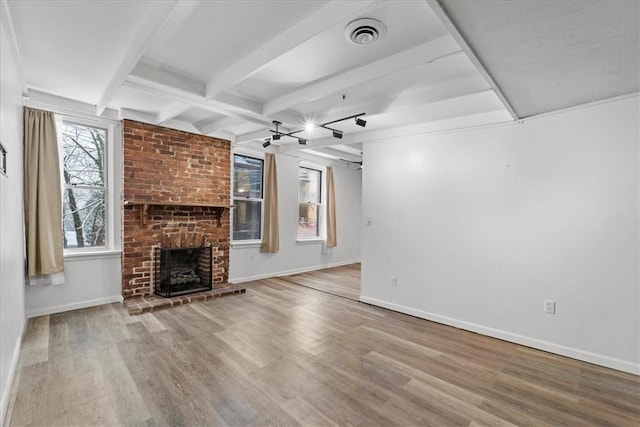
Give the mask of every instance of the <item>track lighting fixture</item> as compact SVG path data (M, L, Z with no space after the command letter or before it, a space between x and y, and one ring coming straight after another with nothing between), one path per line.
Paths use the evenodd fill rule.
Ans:
M297 139L300 145L307 145L308 140L297 136L295 134L305 131L310 132L317 127L323 128L332 131L333 138L342 139L343 135L343 131L328 126L328 125L355 118L357 125L363 127L366 125L366 121L359 118L367 113L361 113L355 115L349 116L339 119L320 124L306 123L304 128L286 133L279 131L279 126L282 123L278 121L272 121L275 126L275 130L269 130L273 134L271 139L267 139L263 144L264 149L271 144L271 140L276 141L280 140L284 136Z
M332 134L334 138L342 139L343 133L342 131L336 129L323 125L318 125L318 127L321 127L328 130L332 131Z
M279 130L279 125L283 124L282 123L278 121L275 120L271 122L275 125L275 131L271 130L273 134L271 138L271 141L279 141L281 137L281 135L283 135ZM265 147L264 143L263 146L266 148L269 144L270 146L270 141Z

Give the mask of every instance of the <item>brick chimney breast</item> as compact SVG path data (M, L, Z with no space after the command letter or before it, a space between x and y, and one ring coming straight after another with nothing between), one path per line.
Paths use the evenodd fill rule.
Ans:
M230 231L229 210L197 205L208 204L230 205L230 145L228 141L128 120L123 120L123 158L122 245L122 294L125 300L150 295L153 263L153 251L154 247L175 248L213 246L214 269L213 288L225 286L228 282ZM124 202L150 202L146 214L146 225L142 225L140 218L142 206L126 204ZM172 205L162 205L163 201ZM185 205L174 205L179 202Z

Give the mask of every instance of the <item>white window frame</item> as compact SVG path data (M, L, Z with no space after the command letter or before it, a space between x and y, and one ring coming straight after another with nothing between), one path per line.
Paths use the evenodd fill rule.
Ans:
M296 197L297 201L296 206L296 212L299 212L299 205L306 202L300 200L299 185L300 168L314 170L320 172L320 199L317 205L318 218L318 235L314 237L308 237L306 238L298 236L297 223L296 224L296 242L300 244L324 242L326 237L326 214L322 210L325 204L325 190L326 168L317 164L303 162L299 162L296 177L296 189L297 193ZM298 214L296 214L297 221L299 219Z
M231 196L232 204L235 205L236 199L251 201L258 201L261 203L260 232L260 238L258 239L235 240L233 237L234 223L234 212L230 216L230 240L232 247L256 247L261 245L264 228L264 210L265 158L264 153L255 152L247 150L236 149L231 152ZM263 165L262 170L262 198L235 198L235 163L234 158L236 155L261 160Z
M96 120L65 114L54 113L55 115L59 156L61 160L60 168L61 180L61 198L64 198L64 192L67 188L67 184L64 183L64 166L62 163L63 155L62 128L61 124L64 122L106 130L107 135L105 151L104 170L106 177L104 189L105 195L106 222L105 227L105 245L98 247L70 248L64 248L64 254L65 258L74 258L75 256L103 254L108 255L116 250L117 240L115 234L116 229L115 222L115 212L116 206L115 202L114 179L115 172L113 167L114 163L115 127L111 122ZM84 186L72 186L75 188L102 189L102 187Z

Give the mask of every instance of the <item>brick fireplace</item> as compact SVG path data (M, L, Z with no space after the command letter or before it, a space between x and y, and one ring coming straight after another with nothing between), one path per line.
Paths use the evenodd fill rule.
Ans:
M154 298L154 253L160 248L176 248L211 247L213 262L213 291L228 287L229 248L230 230L230 145L228 141L128 120L123 120L123 194L122 215L123 221L122 294L126 304L136 300ZM183 296L176 301L189 302L193 297ZM168 305L175 305L173 300Z

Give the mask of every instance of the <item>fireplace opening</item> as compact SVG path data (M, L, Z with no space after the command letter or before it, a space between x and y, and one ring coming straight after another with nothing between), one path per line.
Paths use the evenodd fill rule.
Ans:
M155 268L155 294L164 297L170 297L188 294L212 289L213 256L211 246L204 247L180 248L156 248L154 264Z

